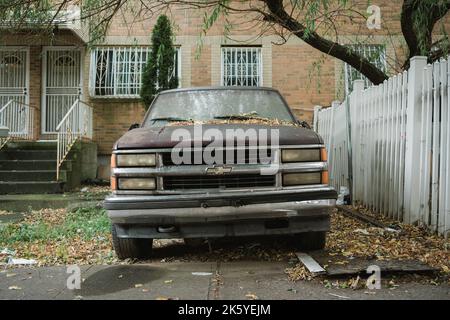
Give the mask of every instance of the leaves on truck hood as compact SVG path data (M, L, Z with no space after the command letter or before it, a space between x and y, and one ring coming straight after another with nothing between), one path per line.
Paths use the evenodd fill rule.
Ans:
M188 121L173 121L165 125L168 126L175 126L198 125L209 125L244 124L249 124L273 126L284 126L303 127L296 123L288 121L276 119L261 118L255 117L247 118L243 117L241 118L235 117L231 117L227 119L198 120Z

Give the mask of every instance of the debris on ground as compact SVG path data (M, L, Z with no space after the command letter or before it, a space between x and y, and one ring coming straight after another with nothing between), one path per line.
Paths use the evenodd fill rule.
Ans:
M8 265L33 265L37 264L37 261L33 259L14 258L12 258L11 256L8 260Z
M329 295L342 299L350 299L350 297L340 295L332 293L329 293Z
M305 253L298 252L296 254L301 263L306 267L311 274L316 275L322 274L326 272L317 262L309 255Z
M192 275L197 276L210 276L213 274L210 272L192 272Z
M9 286L9 288L7 289L12 290L22 290L22 288L18 286L14 285L15 286Z
M286 268L285 272L288 276L289 280L296 282L301 280L305 280L310 281L315 277L306 269L305 265L299 264L297 266L290 268Z
M3 259L1 258L9 256L13 256L15 255L15 251L7 248L2 248L0 251L0 259Z
M332 276L343 276L365 274L369 266L375 265L380 268L381 273L433 273L437 271L437 269L426 264L418 260L371 260L354 258L344 265L339 265L335 264L328 267L326 271L327 275Z
M359 286L360 276L358 275L355 279L351 279L350 288L354 290L357 290Z
M244 296L250 300L257 300L259 299L258 296L252 293L248 293Z
M118 260L111 246L110 223L105 211L100 208L81 208L73 212L63 209L45 209L31 212L23 221L0 224L0 250L8 250L0 257L4 262L10 256L36 260L38 265L85 264L119 264L146 263L150 261ZM380 261L394 261L415 260L437 269L441 272L437 282L450 278L450 240L429 232L425 229L417 226L406 225L384 217L380 218L373 213L362 213L379 222L378 226L344 214L335 210L331 216L331 230L328 235L323 259L318 259L315 254L309 253L326 271L334 265L345 268L355 260L362 259L377 265ZM210 249L203 243L193 247L185 245L183 239L154 240L153 261L169 262L198 261L202 262L213 261L227 262L248 260L269 261L290 261L296 264L285 271L292 281L309 280L316 278L298 260L295 254L298 250L294 237L284 236L282 237L249 237L214 240L208 242ZM13 250L16 255L10 255Z
M362 214L357 210L349 206L347 206L337 205L338 209L345 215L350 217L351 218L355 218L372 225L380 228L386 229L389 226L387 226L378 220L366 215Z
M65 209L45 209L34 211L27 215L23 221L19 222L0 225L0 247L9 249L7 258L11 257L37 261L38 266L69 264L111 263L117 260L113 252L110 240L110 223L103 208L93 208L91 209L81 209L71 213ZM14 251L16 255L11 255L9 251Z
M373 227L358 219L351 218L339 212L335 212L331 218L332 230L328 233L326 248L330 256L339 256L369 259L375 261L388 261L417 260L427 265L437 269L449 276L450 276L450 253L448 250L450 240L436 234L434 234L423 228L416 226L404 224L385 218L381 220L382 227ZM395 230L400 229L402 232L393 232L386 230L386 226L395 226ZM369 235L354 231L358 229L367 230Z

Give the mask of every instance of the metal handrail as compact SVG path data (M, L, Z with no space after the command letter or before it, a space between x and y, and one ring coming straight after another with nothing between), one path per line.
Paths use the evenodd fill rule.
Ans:
M73 146L78 140L83 138L92 139L92 119L93 115L92 108L86 103L77 98L74 102L65 115L56 127L57 135L57 180L59 180L60 168Z
M0 110L0 115L13 101L13 100L9 100Z
M0 145L0 149L10 140L32 140L34 136L33 137L34 123L34 108L22 102L11 99L0 109L0 125L8 127L9 131L8 137L5 139L3 139Z
M59 131L61 127L67 120L69 116L73 113L73 109L77 107L79 103L79 99L77 99L73 104L66 114L59 123L56 128L56 131Z

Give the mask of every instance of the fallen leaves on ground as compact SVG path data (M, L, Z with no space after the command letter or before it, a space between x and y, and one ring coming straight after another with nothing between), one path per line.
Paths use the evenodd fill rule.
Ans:
M24 221L12 224L14 231L20 230L20 237L14 240L2 238L0 228L0 249L5 248L15 252L15 257L35 259L42 265L81 264L109 264L114 263L127 264L137 262L132 260L118 261L112 247L108 223L105 217L100 214L92 215L88 212L81 212L79 216L73 214L64 209L43 209L27 215ZM331 217L331 229L327 239L326 252L332 257L338 257L337 262L345 265L349 259L360 257L373 260L404 259L417 259L439 269L445 276L450 277L450 241L417 226L405 225L393 220L372 215L400 232L395 232L372 226L334 211ZM259 237L226 239L214 241L193 248L185 245L183 240L154 240L154 261L164 262L181 261L240 261L247 260L270 261L298 261L294 253L298 251L292 238L286 236L282 237ZM35 225L49 225L48 231L58 228L69 221L68 229L71 233L67 235L59 233L50 237L28 238L28 232L40 232L29 227ZM300 263L285 271L292 281L308 280L314 277ZM3 233L4 237L18 237L18 234Z
M370 215L380 220L386 225L394 227L401 232L374 227L357 219L346 216L340 212L334 211L331 217L331 230L327 236L326 251L330 257L338 256L346 259L363 258L374 260L408 260L417 259L441 271L445 278L450 279L450 252L448 251L450 240L436 234L431 233L424 228L405 224L371 213ZM289 279L293 281L306 280L313 280L313 275L299 262L295 267L286 269ZM344 282L343 287L357 287L358 283L350 283ZM333 263L343 265L347 264L349 260L338 260Z
M0 210L0 216L14 215L16 213L9 211Z
M300 263L295 266L296 267L288 268L285 271L291 281L309 280L307 281L309 281L313 279L313 275Z
M277 119L272 119L261 117L256 116L252 114L244 114L232 116L228 119L199 120L177 121L173 121L167 124L167 126L176 126L199 125L211 125L234 124L255 124L273 126L299 126L299 124L289 121Z
M445 273L449 273L450 263L450 252L448 251L450 240L436 234L431 233L424 228L403 224L393 220L383 217L383 224L395 226L401 231L399 232L394 232L369 225L359 220L348 217L336 211L332 216L332 227L327 238L327 249L330 255L342 255L348 257L360 257L378 260L401 260L416 259L435 267ZM361 232L357 230L364 230L367 232ZM375 216L380 220L382 218Z
M256 297L256 295L252 293L249 293L244 296L250 300L257 300L259 299L257 295Z
M85 212L70 213L65 209L45 209L34 211L27 215L23 221L2 226L0 230L0 248L5 247L14 252L13 257L37 259L39 266L70 264L103 264L117 261L112 249L109 228L105 227L101 213L90 214ZM8 255L3 255L2 262L6 259Z

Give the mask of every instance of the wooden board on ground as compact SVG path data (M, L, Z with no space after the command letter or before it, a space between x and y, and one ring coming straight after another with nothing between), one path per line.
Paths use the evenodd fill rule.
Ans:
M430 273L438 270L420 261L416 260L373 260L357 259L353 259L348 261L348 263L343 265L330 264L327 268L326 273L330 276L339 276L354 275L364 273L366 273L367 268L372 265L375 265L381 268L381 273L385 272L392 273Z
M298 258L305 266L308 270L310 272L317 275L322 274L326 272L326 270L322 268L316 260L315 260L309 255L305 253L297 252L296 254Z

